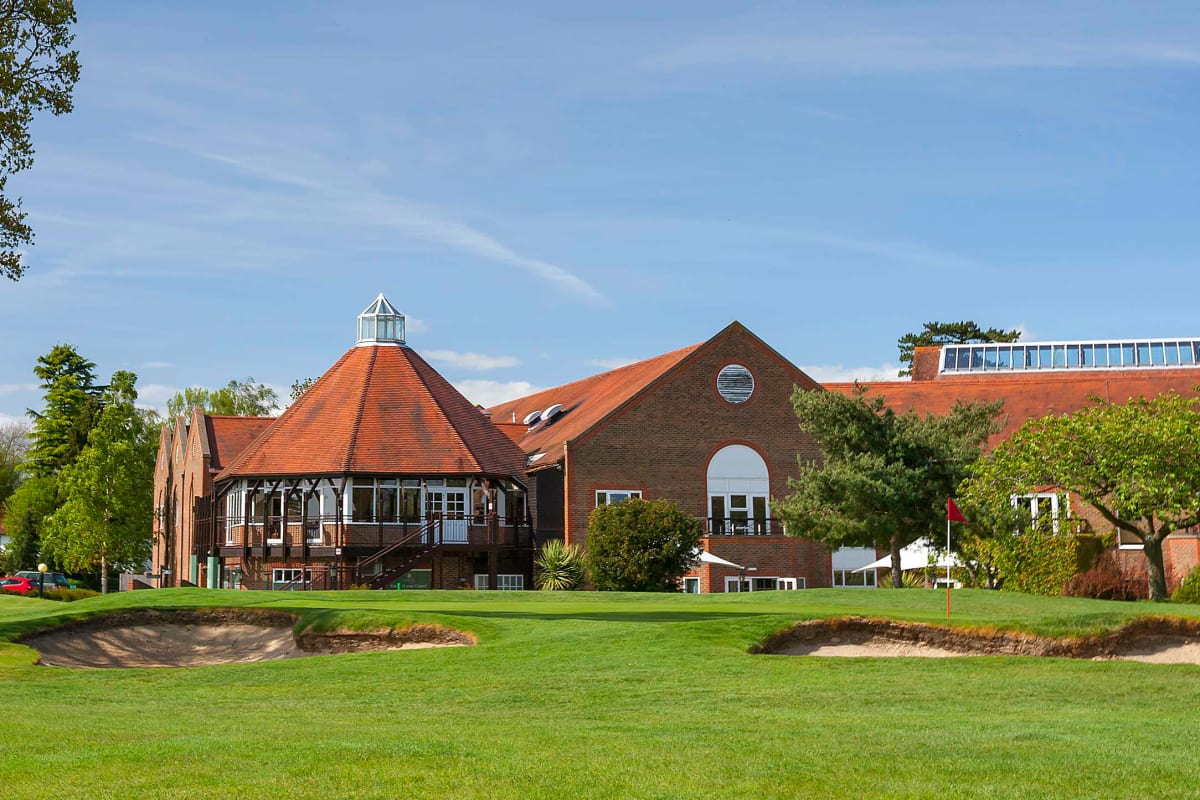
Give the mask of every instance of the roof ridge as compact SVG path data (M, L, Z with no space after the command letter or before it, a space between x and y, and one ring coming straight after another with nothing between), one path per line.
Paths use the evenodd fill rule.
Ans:
M475 462L475 466L483 471L484 465L479 455L466 438L452 419L441 398L431 390L431 378L442 378L414 349L406 348L411 356L420 364L421 371L429 370L430 375L422 375L422 385L448 424L450 429ZM442 379L449 386L449 382Z
M354 422L351 428L343 462L343 472L349 472L351 467L356 449L358 435L369 391L369 386L373 378L374 367L378 354L378 348L372 347L370 351L369 359L361 386L361 392Z

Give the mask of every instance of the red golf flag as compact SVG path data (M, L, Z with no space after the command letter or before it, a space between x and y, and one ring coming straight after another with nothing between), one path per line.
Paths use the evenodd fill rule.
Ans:
M947 502L947 521L954 522L968 523L967 517L965 517L952 499L948 497Z

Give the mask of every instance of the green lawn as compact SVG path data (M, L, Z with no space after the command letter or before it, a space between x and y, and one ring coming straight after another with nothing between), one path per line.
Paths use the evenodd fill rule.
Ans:
M800 618L863 613L932 622L944 621L944 593L929 591L808 591L715 596L453 592L265 593L169 589L65 603L0 596L0 638L11 639L54 617L136 606L255 606L295 610L322 627L392 625L414 620L441 622L477 634L477 647L327 656L257 664L170 670L75 671L31 666L35 653L16 644L0 644L0 705L6 712L0 739L0 786L52 797L247 798L447 797L456 798L1029 797L1200 797L1200 667L1006 657L947 659L825 659L747 655L749 646ZM1138 614L1169 612L1200 616L1200 607L1139 605L956 591L954 623L1066 635L1107 630Z

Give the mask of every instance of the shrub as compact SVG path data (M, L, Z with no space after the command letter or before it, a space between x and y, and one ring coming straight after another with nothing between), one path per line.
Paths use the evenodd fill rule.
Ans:
M1148 584L1144 576L1128 575L1122 571L1115 551L1108 551L1100 555L1093 567L1072 577L1066 584L1065 593L1069 596L1113 600L1143 600L1148 598Z
M70 602L100 595L100 593L86 588L74 588L70 589L60 589L46 590L44 593L44 599L57 601Z
M1173 593L1171 598L1174 602L1196 604L1200 604L1200 567L1199 565L1186 576Z
M560 539L551 539L541 548L536 561L537 572L535 578L537 587L542 590L557 591L574 589L583 582L585 572L582 553L575 545L567 545Z
M595 508L589 520L585 564L591 579L600 590L647 591L673 591L678 589L680 579L693 565L702 534L701 522L683 513L676 505L664 499L646 500L632 498L620 503Z

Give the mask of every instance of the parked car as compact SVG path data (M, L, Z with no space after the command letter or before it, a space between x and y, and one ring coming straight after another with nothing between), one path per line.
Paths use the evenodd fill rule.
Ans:
M47 591L54 589L66 589L71 588L71 583L63 573L57 572L46 572L44 586ZM30 579L36 586L39 585L41 573L35 570L25 570L15 573L16 577Z
M26 595L37 595L39 590L39 586L37 582L29 580L28 578L12 576L0 578L0 590L6 593Z

